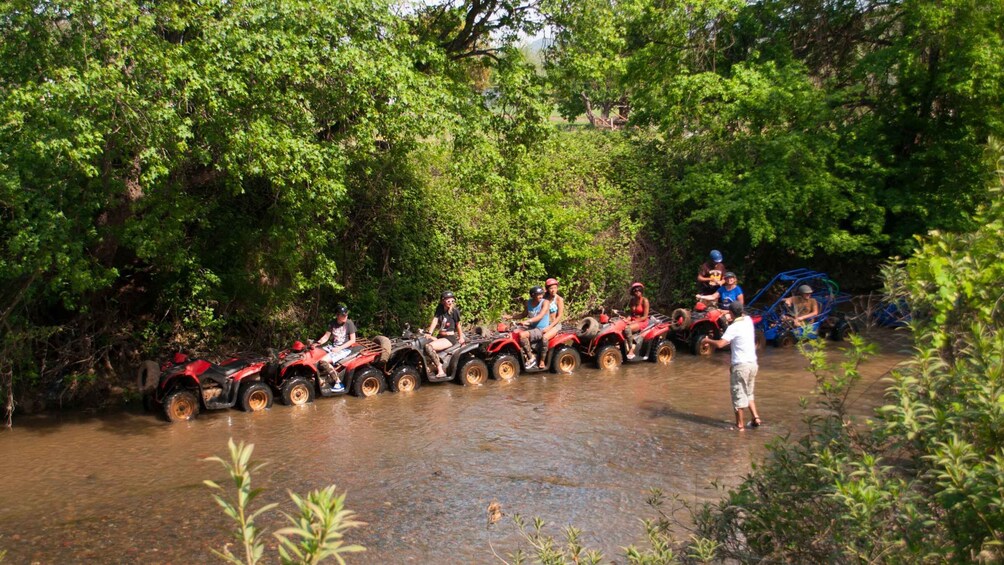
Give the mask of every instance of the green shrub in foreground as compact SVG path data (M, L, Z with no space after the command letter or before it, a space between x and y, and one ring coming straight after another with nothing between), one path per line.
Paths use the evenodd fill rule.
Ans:
M272 534L278 539L280 561L284 564L315 564L331 558L344 565L344 554L365 551L364 547L357 545L346 545L343 538L346 530L363 524L353 519L353 513L344 507L345 494L336 495L335 485L323 489L312 491L304 498L294 493L288 493L300 512L295 516L285 515L291 525ZM230 462L214 456L205 460L219 462L226 469L236 488L235 498L229 499L220 494L213 494L214 498L236 525L233 535L242 549L243 559L231 552L229 543L221 551L212 550L214 554L232 565L253 565L262 561L265 548L261 532L255 524L255 519L278 505L272 502L252 512L250 505L263 489L251 488L251 473L261 468L263 464L251 465L250 460L255 445L241 443L236 445L231 438L228 443ZM223 487L207 479L204 484L215 490L223 491Z

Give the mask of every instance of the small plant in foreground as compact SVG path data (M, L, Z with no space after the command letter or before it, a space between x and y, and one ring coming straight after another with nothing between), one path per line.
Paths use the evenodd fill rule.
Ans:
M279 542L279 555L282 564L317 564L330 557L344 565L344 554L365 551L361 545L345 545L343 538L346 530L364 524L353 519L353 513L344 507L345 494L337 495L335 485L313 491L305 497L288 493L300 512L295 516L284 514L292 525L273 533ZM265 464L252 465L250 459L254 449L254 444L235 443L230 438L228 445L230 460L226 461L219 457L209 457L204 460L217 462L224 466L233 481L236 491L235 499L229 499L221 494L214 494L213 498L236 524L233 535L243 550L243 559L232 552L228 543L221 551L212 550L214 554L234 565L254 565L262 561L265 545L262 539L263 532L254 524L257 517L279 506L273 502L251 512L250 505L264 490L251 487L251 474ZM215 490L226 491L223 487L207 479L204 484Z

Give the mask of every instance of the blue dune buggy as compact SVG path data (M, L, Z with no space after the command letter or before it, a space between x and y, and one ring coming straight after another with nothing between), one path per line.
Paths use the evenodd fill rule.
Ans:
M790 346L800 339L809 339L828 336L835 340L841 340L854 330L852 322L841 313L835 311L835 306L850 301L850 295L840 292L837 284L824 273L803 268L779 273L747 302L746 306L755 321L757 329L762 331L766 340L780 347ZM812 297L819 305L819 314L797 326L793 321L791 310L785 300L796 295L796 291L802 284L812 287Z

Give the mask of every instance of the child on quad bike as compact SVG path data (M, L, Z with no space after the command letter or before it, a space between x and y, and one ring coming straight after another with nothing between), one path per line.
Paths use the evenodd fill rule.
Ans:
M550 302L544 298L544 289L539 286L534 286L529 290L530 299L525 304L524 310L518 316L504 316L508 319L515 320L527 318L525 323L529 331L521 333L521 347L526 358L525 367L529 369L535 367L537 363L537 357L533 354L532 343L541 342L540 359L546 358L547 350L547 341L543 339L544 331L550 327Z
M329 354L317 363L320 373L331 385L332 390L339 393L345 389L334 368L334 364L348 356L351 352L351 348L356 342L356 328L354 323L348 319L348 307L340 304L336 309L336 318L328 323L328 330L317 340L316 345L322 346ZM330 345L324 345L330 340Z
M455 304L456 300L452 291L444 291L441 295L441 299L428 329L429 334L434 335L435 329L439 328L438 339L426 344L426 352L429 358L436 366L437 371L436 378L447 377L439 357L438 352L448 348L458 343L463 344L465 340L461 325L459 308Z

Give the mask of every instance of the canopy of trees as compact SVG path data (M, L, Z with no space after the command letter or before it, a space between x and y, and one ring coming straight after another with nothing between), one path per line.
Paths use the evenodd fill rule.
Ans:
M990 200L987 141L1004 133L1004 8L999 2L943 1L638 0L598 2L460 0L409 8L384 0L195 3L95 0L54 3L0 0L0 303L0 387L9 411L17 397L66 401L104 394L137 358L171 347L201 350L259 349L318 328L334 305L344 300L364 329L396 332L405 321L424 321L441 289L454 289L467 317L489 319L508 307L510 299L548 274L561 278L573 309L581 311L623 294L623 283L638 277L654 284L656 302L668 305L691 291L694 268L712 246L752 284L779 268L805 263L855 274L854 285L875 283L862 267L911 251L927 229L971 229L975 207ZM545 29L551 36L540 73L516 49L519 36ZM566 131L551 122L553 112L571 118L588 111L598 131Z

